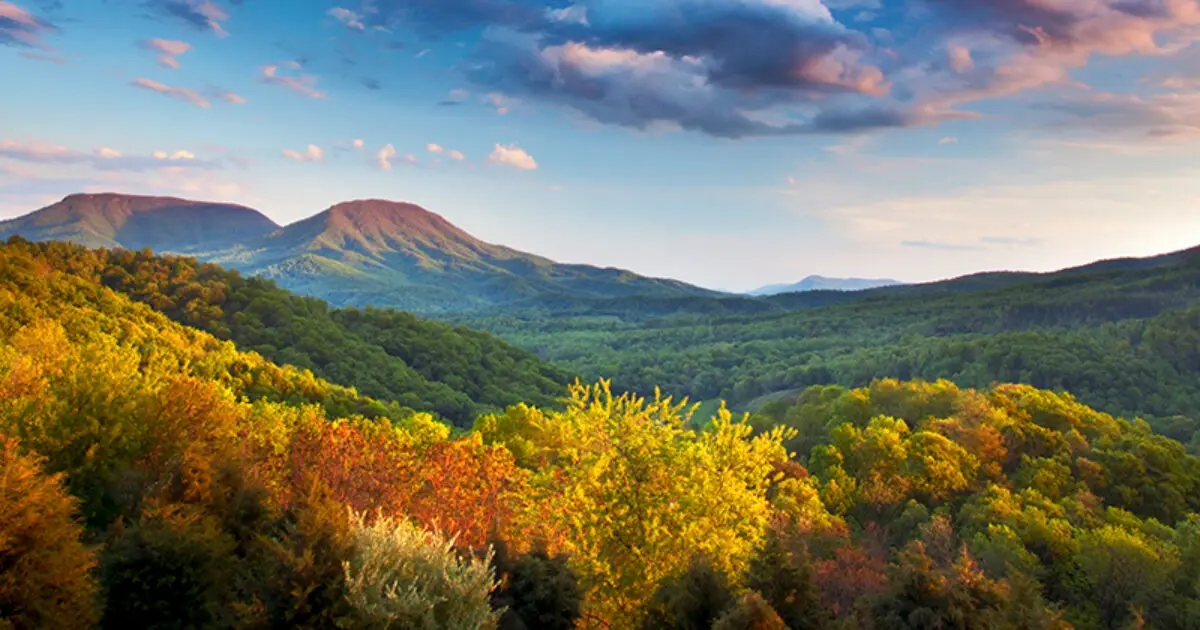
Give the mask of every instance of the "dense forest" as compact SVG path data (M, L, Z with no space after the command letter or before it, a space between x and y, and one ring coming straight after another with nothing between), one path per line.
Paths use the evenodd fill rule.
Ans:
M365 395L433 413L465 427L482 411L502 409L518 402L552 406L564 393L570 377L563 371L488 334L434 322L390 309L333 309L321 300L295 295L266 280L183 257L153 255L150 251L92 250L62 243L30 243L13 236L3 249L25 253L44 264L96 282L146 304L178 322L205 331L276 362L310 370L318 376L355 389Z
M1196 628L1200 620L1200 460L1141 420L1115 418L1064 394L1011 383L969 390L946 381L874 379L866 387L814 386L745 418L720 408L711 418L693 418L694 407L665 397L620 394L609 381L571 386L554 406L517 403L478 415L469 430L456 431L429 413L325 381L306 369L273 363L221 325L248 311L212 296L221 283L167 281L188 276L189 261L12 242L0 254L0 628L234 628L597 629L674 628L831 630ZM367 342L386 342L386 326L374 337L349 314L313 307L316 328L334 321Z
M879 376L932 380L947 378L962 386L984 388L998 382L1016 382L1074 394L1085 403L1116 415L1145 417L1180 440L1191 440L1200 419L1200 390L1194 386L1200 376L1200 252L1194 251L1142 261L1104 264L1052 274L993 274L922 286L898 287L858 293L824 292L788 295L758 300L714 298L543 303L536 307L460 317L457 321L495 333L589 379L611 376L619 389L651 394L655 387L697 400L724 399L736 408L755 409L770 398L792 397L812 385L864 386Z

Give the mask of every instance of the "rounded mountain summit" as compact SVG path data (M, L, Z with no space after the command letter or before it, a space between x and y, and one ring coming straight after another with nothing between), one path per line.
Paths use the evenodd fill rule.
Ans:
M515 303L557 302L624 297L670 298L720 295L716 292L673 280L650 278L620 269L558 263L546 258L480 240L440 216L414 204L372 199L341 202L312 217L281 227L253 208L229 204L105 193L72 195L28 215L0 223L0 239L16 234L31 240L65 240L93 247L140 249L148 246L157 252L185 254L272 279L285 288L322 298L337 306L390 306L423 313L466 311Z

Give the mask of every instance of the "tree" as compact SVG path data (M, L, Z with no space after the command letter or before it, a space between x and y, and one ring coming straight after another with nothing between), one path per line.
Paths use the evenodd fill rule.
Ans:
M484 630L496 627L499 615L490 607L490 596L496 585L492 568L490 551L484 558L459 558L454 549L454 542L437 533L424 530L408 521L379 516L370 524L361 513L354 513L351 519L354 536L354 553L345 567L348 597L354 611L355 623L367 628L406 630Z
M500 620L500 630L571 630L580 616L582 595L575 576L563 556L551 557L546 551L538 549L517 557L511 557L507 545L501 540L494 545L496 570L500 585L493 594L492 601L494 609L503 610Z
M767 601L758 592L750 591L741 597L737 604L720 617L712 627L712 630L794 630L795 626L786 623Z
M45 475L40 457L22 453L19 441L0 435L0 627L6 626L20 630L90 628L98 621L97 590L90 571L97 565L94 552L79 541L84 530L76 520L79 503L64 490L62 475Z
M813 581L813 569L805 542L795 540L789 541L778 528L773 528L762 549L751 562L745 586L760 595L791 630L816 630L824 626L824 609Z
M737 601L728 577L715 568L707 558L697 557L685 573L676 578L665 581L658 589L648 605L648 612L642 624L643 630L708 630L725 611Z

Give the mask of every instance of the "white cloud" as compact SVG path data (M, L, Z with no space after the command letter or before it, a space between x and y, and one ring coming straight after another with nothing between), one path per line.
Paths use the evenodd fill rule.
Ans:
M159 150L161 151L156 151L152 154L156 159L168 161L188 161L193 160L197 157L189 151L185 150L178 150L170 153Z
M431 143L426 146L427 151L431 153L438 154L442 154L446 152L445 148L437 144Z
M304 162L318 162L323 160L324 156L324 152L322 148L310 143L305 150L300 152L290 149L284 149L281 154L287 158L295 161Z
M508 166L522 170L536 170L538 165L532 156L524 150L514 145L505 146L500 144L496 144L494 150L489 156L488 161L497 165Z
M465 155L461 152L456 150L452 150L447 153L447 156L454 160L459 161L465 160Z
M392 166L391 160L396 156L396 151L392 144L387 144L376 153L376 163L381 170L387 171L391 170Z
M354 139L352 142L353 149L360 150L364 148L364 139Z
M353 11L342 7L337 7L330 9L327 13L328 15L338 20L348 28L361 31L365 29L365 24L363 23L360 15Z
M115 159L121 157L121 151L107 147L101 147L95 151L96 155L104 159Z

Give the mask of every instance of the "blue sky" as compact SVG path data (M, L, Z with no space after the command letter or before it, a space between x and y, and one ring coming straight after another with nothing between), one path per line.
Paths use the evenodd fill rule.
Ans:
M0 0L0 218L21 215L74 192L118 191L244 203L285 224L347 199L377 197L420 203L482 238L564 261L616 266L736 291L813 274L928 280L988 269L1052 269L1112 256L1150 254L1200 244L1200 0L198 0Z

